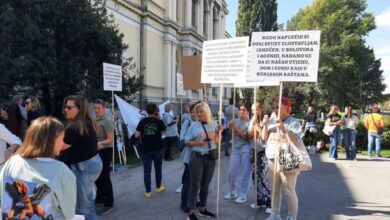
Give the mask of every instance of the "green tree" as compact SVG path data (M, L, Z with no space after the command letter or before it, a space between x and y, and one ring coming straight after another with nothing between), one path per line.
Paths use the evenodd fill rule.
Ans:
M326 108L331 104L336 104L340 106L349 105L356 107L361 107L365 101L367 89L362 89L362 85L368 85L376 89L369 89L373 96L380 97L385 88L383 84L383 76L381 78L380 63L376 62L373 50L369 47L365 45L365 38L369 32L375 28L374 16L370 13L365 12L367 5L365 0L315 0L312 5L300 10L296 15L291 18L287 25L287 30L321 30L321 41L318 84L308 83L289 83L288 86L292 90L291 92L300 94L305 97L303 102L320 105L327 104ZM370 69L377 68L375 74L370 73Z
M62 101L65 96L76 93L83 94L92 99L110 97L110 92L103 92L102 66L103 62L123 65L123 95L130 99L139 88L141 79L138 75L134 60L130 58L123 58L123 52L128 48L123 42L123 35L119 31L112 18L108 16L104 6L97 3L93 5L87 0L1 0L0 5L0 44L3 48L0 52L0 63L1 73L4 80L0 81L0 93L3 99L9 94L21 89L27 93L39 95L46 107L46 113L60 115Z
M250 36L253 31L277 31L278 27L277 20L277 0L239 0L238 17L236 21L236 36ZM276 87L272 87L268 88L260 87L257 94L257 99L263 103L270 103L272 95L268 95L271 93L274 94L278 94L278 90ZM242 92L244 98L244 102L249 103L253 103L253 89L243 89Z

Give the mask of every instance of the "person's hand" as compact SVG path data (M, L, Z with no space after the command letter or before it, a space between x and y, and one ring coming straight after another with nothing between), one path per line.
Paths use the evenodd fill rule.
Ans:
M270 119L268 117L264 117L262 122L264 126L268 127L270 123Z
M234 128L236 127L236 123L235 119L232 119L230 122L230 126Z
M204 140L203 141L199 141L199 145L198 143L199 146L204 146L202 147L208 146L209 142Z
M218 125L217 130L218 131L223 131L224 129L222 125Z
M278 127L282 133L286 133L286 130L282 121L281 119L280 121L279 117L276 121L277 123L276 122L276 127Z

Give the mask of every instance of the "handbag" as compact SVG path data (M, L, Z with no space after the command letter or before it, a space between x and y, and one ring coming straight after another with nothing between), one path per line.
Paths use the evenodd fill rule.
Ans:
M206 135L206 137L208 144L209 152L208 156L210 160L218 160L219 156L219 151L216 149L212 149L211 146L210 142L211 140L208 135L207 131L203 123L201 123Z
M323 133L328 136L334 135L333 134L333 132L336 126L334 125L330 125L326 123L325 124L325 125L323 129Z
M371 113L371 117L374 124L377 130L377 132L380 136L382 134L384 129L382 128L378 128L376 124L372 114Z
M279 145L279 154L277 160L277 171L286 173L298 171L308 171L312 169L312 163L309 155L306 150L302 140L298 140L298 146L295 146L291 141L288 134L287 136L287 141L280 140Z

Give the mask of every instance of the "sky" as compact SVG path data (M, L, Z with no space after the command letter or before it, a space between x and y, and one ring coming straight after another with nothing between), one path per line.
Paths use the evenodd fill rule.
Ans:
M367 7L366 12L372 13L375 16L377 28L369 33L368 37L366 39L366 44L373 48L377 59L380 58L382 62L381 70L384 70L385 82L388 86L385 91L385 93L390 93L390 36L390 0L367 0ZM314 0L278 0L278 23L282 23L286 24L288 20L298 12L300 8L303 8L310 5ZM233 36L235 36L235 22L237 18L238 0L225 0L228 6L229 13L226 18L226 30Z

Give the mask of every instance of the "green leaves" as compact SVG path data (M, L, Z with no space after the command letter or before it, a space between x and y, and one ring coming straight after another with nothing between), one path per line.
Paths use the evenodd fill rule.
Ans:
M22 92L35 94L41 94L48 112L57 115L61 114L61 103L64 97L71 94L81 93L92 99L99 98L108 98L112 94L103 91L103 81L102 66L103 62L123 65L123 92L130 100L141 85L135 69L134 60L131 65L122 55L127 46L123 42L123 36L119 31L112 18L107 16L105 8L99 4L92 6L89 0L1 0L0 5L0 43L3 48L0 52L0 63L1 73L4 80L0 81L0 93L2 99L8 99L9 93Z

